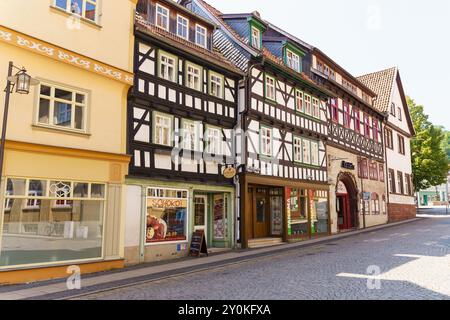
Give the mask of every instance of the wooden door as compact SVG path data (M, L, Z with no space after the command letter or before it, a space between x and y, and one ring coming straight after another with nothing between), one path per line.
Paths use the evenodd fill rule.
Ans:
M348 195L337 195L337 201L336 206L337 204L338 223L339 229L342 230L350 229L352 227L352 223L350 209L349 199Z
M269 200L267 194L267 189L259 189L257 188L255 193L254 200L253 216L254 230L254 238L261 238L268 237L269 233L269 221L270 217L269 206Z

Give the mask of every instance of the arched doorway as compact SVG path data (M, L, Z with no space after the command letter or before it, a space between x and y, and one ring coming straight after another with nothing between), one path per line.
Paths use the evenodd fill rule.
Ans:
M357 200L358 194L356 183L353 176L347 173L341 173L338 177L336 188L336 207L338 223L338 227L339 231L343 231L356 228L358 224L357 206L358 202Z

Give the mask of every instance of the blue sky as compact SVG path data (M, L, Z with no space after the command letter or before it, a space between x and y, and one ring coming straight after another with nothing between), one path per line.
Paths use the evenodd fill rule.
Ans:
M319 48L352 74L356 76L394 66L399 67L406 94L410 95L416 102L425 106L425 110L434 124L444 126L450 131L450 103L447 95L450 91L450 1L445 0L285 0L205 0L224 13L230 13L259 11L263 19L267 20L305 41Z

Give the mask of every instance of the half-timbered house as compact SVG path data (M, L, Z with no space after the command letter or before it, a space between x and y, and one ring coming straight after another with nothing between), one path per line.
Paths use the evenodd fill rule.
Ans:
M238 113L237 98L239 81L243 73L213 49L212 35L215 28L214 24L171 0L139 0L135 23L135 86L129 94L128 111L128 151L132 158L128 180L126 258L129 263L158 260L186 255L192 232L199 229L204 230L208 247L232 247L234 237L234 190L233 177L225 178L224 171L227 166L235 163L235 150L233 130L236 125Z
M245 80L240 86L239 101L237 148L236 164L239 173L237 186L238 204L237 238L243 247L252 247L286 241L300 240L329 233L328 186L326 143L328 133L327 118L327 102L331 93L315 83L304 74L302 58L305 54L303 46L288 39L265 39L268 24L255 12L248 14L223 14L202 0L187 0L180 3L218 26L213 35L213 43L227 59L246 73Z

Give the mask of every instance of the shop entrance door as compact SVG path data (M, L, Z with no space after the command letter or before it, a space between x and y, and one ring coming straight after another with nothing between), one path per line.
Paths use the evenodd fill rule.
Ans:
M194 201L194 231L199 230L204 230L205 235L205 239L207 239L208 230L207 229L207 196L205 195L196 195Z
M350 210L349 199L348 195L337 195L337 201L336 206L337 204L337 210L338 220L339 230L343 230L350 229L351 227L351 219Z
M254 205L253 213L254 231L254 238L264 238L269 236L269 223L270 219L269 200L267 196L267 190L263 188L256 188L255 200Z

